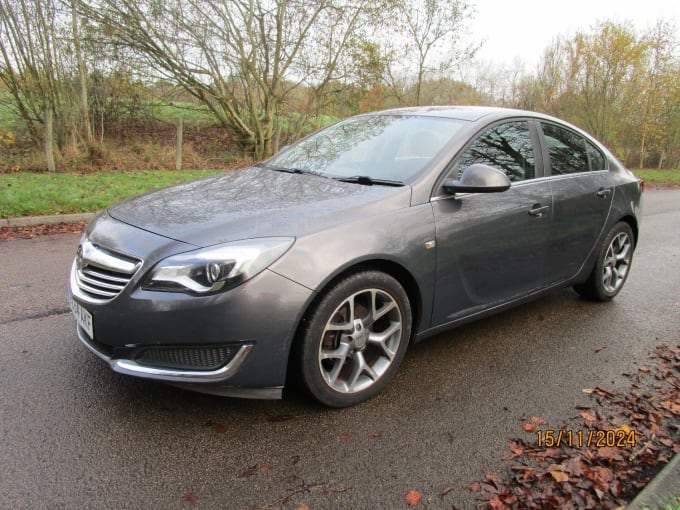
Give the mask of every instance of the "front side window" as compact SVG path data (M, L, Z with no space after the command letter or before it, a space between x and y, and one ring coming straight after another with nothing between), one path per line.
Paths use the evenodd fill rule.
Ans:
M466 168L473 164L485 164L505 172L509 179L514 182L535 178L535 164L533 146L528 121L513 121L496 126L488 130L473 142L460 156L453 171L453 176L459 177Z
M552 124L543 123L541 124L551 163L551 170L553 175L562 175L581 172L586 172L590 170L588 156L586 150L585 140L580 136L570 131Z

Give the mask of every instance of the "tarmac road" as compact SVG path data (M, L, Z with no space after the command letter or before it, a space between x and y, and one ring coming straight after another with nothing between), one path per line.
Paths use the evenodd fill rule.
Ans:
M646 191L641 239L626 287L613 303L597 304L582 301L570 290L559 291L530 304L438 336L411 348L394 382L378 397L352 409L330 410L316 406L303 396L292 392L283 401L252 401L205 396L115 374L77 342L73 319L65 306L65 283L79 236L67 234L0 243L0 508L253 508L306 505L313 509L338 508L406 508L405 493L414 488L423 494L422 508L475 508L474 496L464 487L483 476L483 469L501 470L508 437L532 437L521 429L523 416L540 416L555 425L578 413L573 406L590 402L581 388L628 388L628 380L621 374L634 372L655 345L680 342L680 191ZM443 497L438 496L448 487L454 488Z

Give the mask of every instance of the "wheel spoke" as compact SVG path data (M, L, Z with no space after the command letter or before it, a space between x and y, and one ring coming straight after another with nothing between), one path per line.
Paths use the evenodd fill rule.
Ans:
M389 348L387 344L388 340L396 333L401 331L401 322L394 322L384 331L379 333L371 332L368 338L369 342L379 346L390 361L392 360L395 354L395 351Z
M343 363L346 358L350 350L349 345L346 341L342 341L337 348L330 350L322 349L320 353L320 360L329 359L340 359Z
M353 370L347 381L347 388L349 392L358 391L357 385L359 382L361 375L365 373L374 381L378 379L378 376L372 368L366 361L361 351L354 354L353 363Z
M333 367L330 371L324 371L323 375L329 385L334 386L336 385L338 377L346 361L349 350L349 344L343 341L338 348L332 351L322 351L320 354L320 359L335 359Z
M371 304L369 317L364 320L365 325L369 327L392 310L396 308L396 303L391 298L382 303L378 309L379 293L376 289L372 289L370 293Z
M354 317L355 309L355 304L354 302L355 296L352 296L338 307L338 308L331 319L326 326L325 331L345 331L352 330L353 326ZM336 323L332 322L334 317L341 313L341 311L346 307L350 308L346 318L346 322L340 323Z
M620 261L627 260L629 255L630 248L630 244L629 243L625 243L618 252L615 256L615 260Z

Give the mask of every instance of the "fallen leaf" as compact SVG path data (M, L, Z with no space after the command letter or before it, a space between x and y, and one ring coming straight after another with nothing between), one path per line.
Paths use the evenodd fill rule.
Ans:
M352 438L351 434L347 433L343 433L339 435L338 438L339 439L343 441L350 441Z
M513 458L521 455L524 453L524 449L521 444L516 441L508 441L507 446L510 451L513 455L513 456L509 458Z
M296 510L310 510L310 508L307 504L303 503L298 503L300 504L296 505Z
M508 508L500 499L496 497L488 501L488 505L491 510L507 510Z
M619 448L613 447L601 447L596 450L598 457L602 459L611 461L615 459L620 456Z
M599 353L600 352L608 347L608 343L607 345L606 343L601 346L596 347L595 349L595 353Z
M544 426L548 424L547 421L546 421L540 417L534 416L532 416L530 420L533 423Z
M623 424L618 427L617 426L617 430L623 431L625 434L629 434L632 430L630 426L626 424Z
M454 490L454 487L452 486L448 486L440 493L440 497L442 498Z
M238 478L244 478L252 476L258 471L258 466L256 463L255 465L242 469L238 474Z
M640 366L638 370L645 373L649 373L650 372L650 368L646 366Z
M587 411L583 411L580 413L584 420L584 425L589 428L591 428L596 424L597 420L597 419L591 412Z
M372 433L367 436L370 440L378 439L382 438L382 433Z
M550 473L554 480L558 482L566 482L570 481L568 476L565 472L561 471L550 471Z
M271 465L266 463L264 463L259 465L259 471L264 472L269 472L273 469Z
M522 426L523 429L528 432L532 432L535 431L536 427L536 425L532 423L524 423Z
M481 486L480 483L476 482L472 482L467 488L469 491L474 492L478 492L481 490Z
M659 405L664 408L669 410L675 414L680 414L680 403L669 400L663 402Z
M198 500L198 496L193 492L189 492L187 493L186 493L181 496L181 500L189 505L193 506L193 505L197 504Z
M409 506L414 506L418 505L421 501L422 497L421 493L417 490L409 490L407 493L405 498Z

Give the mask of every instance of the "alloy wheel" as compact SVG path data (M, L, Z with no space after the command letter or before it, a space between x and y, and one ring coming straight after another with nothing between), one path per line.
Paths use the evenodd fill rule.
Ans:
M617 292L624 283L630 264L632 256L632 246L630 237L624 232L619 232L612 240L607 250L603 263L603 269L602 278L604 288L606 292L611 294Z
M400 309L394 297L384 290L370 288L354 293L342 302L331 315L323 331L318 353L319 366L324 381L330 388L341 393L351 394L363 391L373 385L389 368L394 360L402 340L402 318Z

